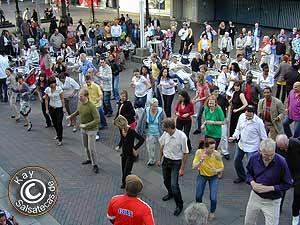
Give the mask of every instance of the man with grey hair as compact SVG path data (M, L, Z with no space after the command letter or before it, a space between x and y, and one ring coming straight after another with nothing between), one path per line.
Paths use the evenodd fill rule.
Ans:
M261 141L260 146L260 151L254 154L249 160L247 167L247 183L251 185L252 189L247 206L244 225L255 225L256 223L258 212L262 211L265 218L265 225L279 225L280 207L282 193L290 188L292 184L292 179L286 160L281 156L275 152L276 144L270 137Z
M286 135L282 134L281 134L276 137L276 152L284 157L286 160L292 176L293 180L294 194L293 193L292 215L293 216L292 221L292 225L298 225L299 223L300 200L300 171L299 167L300 157L300 138L291 138L289 139ZM281 207L282 207L285 195L285 191L281 202Z
M203 203L191 203L186 209L184 212L185 218L187 225L207 225L208 217L208 211L206 205Z
M268 66L270 65L270 61L271 57L270 58L271 52L271 46L270 37L268 36L264 36L263 39L263 43L260 49L259 49L261 56L261 60L259 66L259 67L264 63L268 64Z

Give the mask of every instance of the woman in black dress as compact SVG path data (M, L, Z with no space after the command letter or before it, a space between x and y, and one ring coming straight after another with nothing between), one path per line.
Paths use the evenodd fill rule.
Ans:
M130 175L132 170L134 161L136 160L139 154L139 147L141 147L144 142L144 138L140 135L132 128L128 125L128 122L124 116L120 115L114 120L114 125L118 127L121 131L121 141L120 141L122 145L121 162L122 172L122 184L121 188L124 189L125 187L125 180L128 175ZM139 140L138 141L135 145L135 139Z
M236 128L238 122L239 116L243 113L245 109L248 104L244 94L241 90L241 83L240 81L236 81L233 86L233 95L231 99L230 98L231 108L230 127L230 137L232 136Z

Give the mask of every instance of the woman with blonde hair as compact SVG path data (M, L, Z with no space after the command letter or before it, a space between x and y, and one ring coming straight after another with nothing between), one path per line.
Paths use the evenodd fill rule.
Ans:
M128 125L128 121L127 120L124 116L120 115L114 120L114 125L118 127L120 129L121 133L121 138L120 142L122 147L121 159L122 175L122 183L121 188L124 189L125 187L125 180L128 175L130 175L132 170L134 161L138 158L139 152L139 147L141 147L144 142L144 138L140 135L132 128ZM135 139L139 140L138 141L135 145Z
M152 98L150 102L150 106L145 109L138 123L137 129L136 129L139 134L145 136L146 140L146 148L148 153L148 157L149 159L147 164L148 166L152 166L154 165L156 161L157 155L156 149L158 149L159 143L159 139L163 132L161 125L163 120L166 116L162 108L158 106L158 101L156 98Z

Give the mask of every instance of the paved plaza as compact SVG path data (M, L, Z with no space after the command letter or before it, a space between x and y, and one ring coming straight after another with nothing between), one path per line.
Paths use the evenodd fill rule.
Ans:
M71 128L64 127L63 147L56 147L54 138L55 132L53 128L44 129L44 121L39 102L35 100L32 104L32 111L30 115L33 125L32 132L27 132L23 125L23 121L16 123L10 117L10 112L8 104L0 103L0 138L1 142L0 149L0 208L4 208L15 214L22 224L27 225L31 224L54 225L58 224L67 225L98 225L111 224L106 218L106 206L112 196L124 192L120 189L121 181L120 153L113 150L118 140L119 132L112 124L112 119L109 119L109 127L101 132L101 137L97 145L97 150L101 157L100 173L95 175L89 166L82 166L80 162L84 160L84 152L81 146L80 132L73 133ZM29 165L37 165L48 168L55 176L59 185L59 196L56 205L49 214L33 219L22 217L11 207L8 201L6 188L10 177L15 171ZM139 161L134 164L133 172L141 177L144 182L144 189L140 197L151 205L155 219L157 225L179 225L184 224L183 212L179 217L172 216L176 204L172 201L164 202L160 199L166 192L163 186L161 170L155 167L148 168L146 164L147 160L145 147L143 145ZM236 177L233 165L233 159L229 161L224 160L225 166L224 178L220 181L218 201L218 207L216 212L217 218L212 224L217 225L242 225L245 213L246 206L250 191L250 187L245 184L233 184L232 180ZM180 184L182 191L185 207L195 199L195 184L197 172L191 170L191 163L200 135L192 135L193 151L189 158L184 176L180 178ZM131 76L132 69L141 65L128 62L126 70L121 73L120 89L128 88L128 81ZM281 225L290 224L291 212L291 197L290 190L281 217ZM209 194L207 190L204 201L209 207ZM233 146L231 146L231 157L234 153ZM176 101L178 97L174 100L173 108ZM115 101L111 101L115 107ZM263 224L261 219L260 225ZM132 92L130 98L132 99Z

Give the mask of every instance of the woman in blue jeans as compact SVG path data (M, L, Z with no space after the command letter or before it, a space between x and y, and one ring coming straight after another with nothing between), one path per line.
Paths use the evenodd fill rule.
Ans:
M196 183L196 202L200 202L201 204L206 184L207 180L209 182L210 192L210 196L211 206L209 215L208 220L211 221L215 218L215 212L217 204L218 183L219 183L218 173L223 172L224 168L224 164L223 164L220 152L216 151L215 148L216 140L209 138L200 141L199 148L195 154L192 167L194 170L198 170L199 172Z

